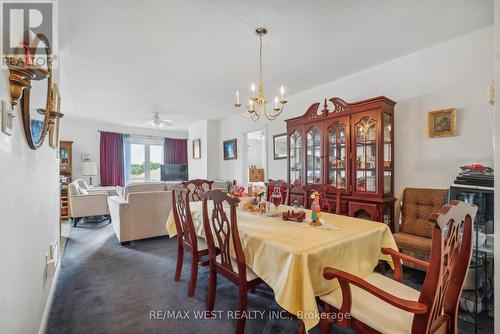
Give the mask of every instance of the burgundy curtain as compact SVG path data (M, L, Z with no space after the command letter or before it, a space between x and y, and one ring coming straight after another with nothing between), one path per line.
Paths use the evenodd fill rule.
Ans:
M165 138L164 143L164 164L188 164L187 139L179 139Z
M100 178L102 186L124 186L124 157L123 134L107 132L100 132Z

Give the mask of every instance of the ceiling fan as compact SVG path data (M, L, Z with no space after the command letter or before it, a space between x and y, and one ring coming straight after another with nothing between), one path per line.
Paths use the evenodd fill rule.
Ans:
M159 113L157 112L155 112L152 119L145 124L155 127L163 127L164 125L168 126L172 126L173 125L173 121L171 120L161 119Z

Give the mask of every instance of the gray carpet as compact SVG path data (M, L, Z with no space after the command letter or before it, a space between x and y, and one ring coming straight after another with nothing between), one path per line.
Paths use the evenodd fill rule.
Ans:
M235 322L226 311L237 310L238 291L235 285L224 279L219 277L215 310L224 311L221 319L194 319L194 311L205 311L207 295L208 271L206 267L200 267L197 287L194 298L187 298L187 281L189 277L189 257L185 256L183 275L180 282L173 282L176 261L177 239L159 238L132 242L129 247L120 246L111 226L105 222L100 224L85 223L71 229L62 261L60 274L56 289L47 327L47 334L96 333L235 333ZM257 320L247 320L245 333L292 333L296 331L297 321L293 319L272 319L271 315L276 314L283 310L274 301L272 289L262 284L254 294L249 294L248 310L256 316L263 310L265 315ZM405 275L405 280L416 287L420 286L423 276L418 272L409 270ZM185 316L185 312L189 312L190 319L167 319L174 316L181 318ZM155 315L166 320L151 319L153 311L161 311ZM353 331L340 329L334 333L353 333ZM316 328L309 333L316 334L320 331ZM460 332L470 332L470 327L466 328Z

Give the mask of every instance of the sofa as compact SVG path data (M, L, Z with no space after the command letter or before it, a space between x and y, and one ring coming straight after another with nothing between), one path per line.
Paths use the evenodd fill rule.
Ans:
M108 197L108 203L112 224L116 235L119 241L123 245L128 245L131 241L167 235L165 226L168 216L171 210L172 200L172 188L180 182L151 182L149 183L136 183L130 184L124 187L117 187L117 195Z
M76 181L73 182L68 185L70 216L74 226L76 227L79 219L85 217L100 216L109 214L108 205L108 193L104 191L88 191L84 188Z

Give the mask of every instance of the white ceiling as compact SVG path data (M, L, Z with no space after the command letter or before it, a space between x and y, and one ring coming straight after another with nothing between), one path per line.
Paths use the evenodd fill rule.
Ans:
M203 119L220 119L233 115L234 92L238 88L243 96L247 96L250 82L258 80L258 41L253 29L263 25L270 31L264 39L264 79L267 94L275 96L281 84L285 85L289 96L318 85L493 24L493 0L366 0L308 1L272 0L245 1L223 0L202 1L186 0L105 0L63 0L59 4L60 21L59 25L60 37L61 81L65 114L72 116L141 127L156 111L164 118L175 120L174 129L184 129L194 122Z

